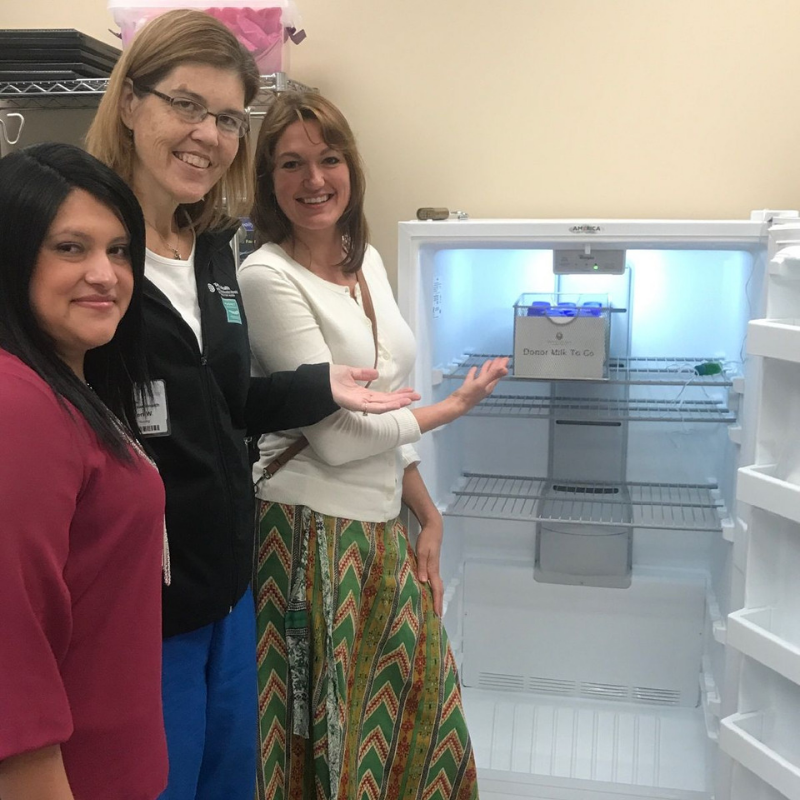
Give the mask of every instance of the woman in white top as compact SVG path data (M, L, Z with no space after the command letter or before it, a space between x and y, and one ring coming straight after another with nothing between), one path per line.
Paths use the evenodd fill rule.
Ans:
M263 436L254 473L261 502L257 592L261 755L259 785L262 796L283 800L291 798L422 797L438 791L443 798L476 798L476 773L453 658L441 625L442 587L438 566L443 522L422 481L413 444L421 433L457 418L487 396L507 370L506 359L495 359L469 375L462 386L441 403L412 410L406 408L375 418L342 409L313 426ZM334 361L377 368L380 376L371 386L388 392L403 386L415 356L415 341L396 304L379 253L367 243L367 226L363 211L364 177L352 132L340 111L318 94L279 94L262 123L256 157L257 188L253 223L262 246L243 263L239 277L256 368L265 374L307 363ZM403 500L422 525L415 554L397 517ZM367 314L371 296L377 335ZM309 444L286 451L303 435Z

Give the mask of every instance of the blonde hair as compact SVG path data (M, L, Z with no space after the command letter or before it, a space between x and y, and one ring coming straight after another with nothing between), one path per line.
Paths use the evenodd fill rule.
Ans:
M259 72L251 56L224 25L206 13L194 10L174 10L160 16L145 25L125 51L111 74L108 85L86 137L86 144L89 152L117 172L128 184L132 184L135 147L132 132L122 123L120 106L126 79L140 86L154 86L175 69L185 64L206 65L234 72L241 80L244 89L245 105L249 107L258 92L260 81ZM237 154L228 170L203 199L196 203L180 207L176 215L178 225L186 225L186 217L198 233L211 228L228 227L234 218L246 214L250 207L253 195L249 137L241 138Z
M278 142L286 129L295 122L316 121L320 126L324 143L342 153L348 166L350 181L350 197L347 207L336 224L345 242L346 256L340 265L344 272L355 272L361 267L368 242L368 227L364 211L364 201L366 186L363 166L352 130L341 111L331 102L316 92L286 92L276 96L267 109L260 128L255 158L255 201L251 217L259 246L267 242L281 243L295 238L292 224L280 208L275 197L273 174L275 167L275 152Z

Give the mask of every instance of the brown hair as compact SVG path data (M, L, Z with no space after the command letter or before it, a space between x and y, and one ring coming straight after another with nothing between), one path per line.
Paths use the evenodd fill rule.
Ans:
M267 242L280 243L294 238L293 226L279 206L275 197L273 175L275 167L275 152L278 142L287 127L298 121L313 120L319 123L324 142L342 153L348 166L350 179L350 197L347 207L336 224L345 241L346 255L340 265L345 273L357 271L361 267L368 242L368 227L364 211L365 181L363 166L352 131L346 119L335 105L316 92L285 92L277 95L266 111L260 130L255 157L255 201L251 217L259 246Z
M130 185L133 177L134 142L120 115L120 104L125 83L128 79L141 86L153 86L163 79L174 69L185 64L206 65L235 72L243 83L246 107L250 105L258 92L260 81L259 72L250 54L243 48L229 29L208 14L194 10L174 10L160 16L145 25L125 51L111 74L107 89L86 137L88 151L112 168ZM178 225L185 225L187 215L197 233L210 228L227 227L233 219L247 212L253 200L249 138L244 136L230 168L201 201L182 207L186 213L175 214Z

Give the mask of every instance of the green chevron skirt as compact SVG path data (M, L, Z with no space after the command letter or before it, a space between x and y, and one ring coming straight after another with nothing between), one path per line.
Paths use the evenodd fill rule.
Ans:
M416 580L416 558L400 522L366 523L320 515L304 507L262 502L259 507L259 546L257 564L259 719L261 754L258 779L259 797L271 800L474 800L478 795L473 753L464 717L456 668L444 629L434 612L431 591Z

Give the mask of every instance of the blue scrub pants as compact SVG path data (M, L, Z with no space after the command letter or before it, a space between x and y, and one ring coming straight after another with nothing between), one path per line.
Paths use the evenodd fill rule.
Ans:
M164 716L169 758L169 784L158 800L253 800L255 789L257 742L257 693L255 623L253 598L249 589L227 617L198 630L164 639L163 646L162 687Z

